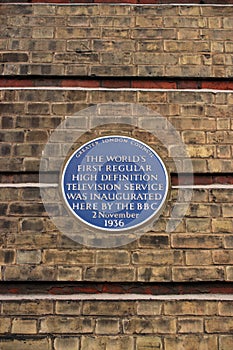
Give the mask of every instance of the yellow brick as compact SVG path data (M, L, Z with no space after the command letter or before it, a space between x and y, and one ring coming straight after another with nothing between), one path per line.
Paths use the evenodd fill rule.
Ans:
M179 59L179 63L183 65L200 65L202 61L202 57L199 55L181 55Z
M145 264L150 266L153 265L160 265L158 266L165 265L182 264L183 259L182 252L176 251L172 251L162 250L158 251L152 250L146 249L148 250L142 250L138 252L133 253L132 258L133 265L134 264L145 265Z
M48 316L50 317L45 317L41 319L41 323L39 333L68 333L68 334L77 332L78 333L89 333L93 332L94 328L94 320L89 318L80 317L76 317Z
M188 6L181 6L179 10L180 15L185 16L199 16L200 14L200 7L198 6L190 6L186 5Z
M12 324L12 333L17 334L36 334L37 332L37 321L34 319L18 318L14 318Z
M2 339L0 341L0 345L2 349L7 350L17 349L18 350L44 350L50 350L52 349L52 345L51 341L52 340L47 337L46 338L38 339L21 339L23 340L9 339L6 340Z
M224 316L233 316L233 302L231 301L223 301L219 303L219 315Z
M187 315L199 316L214 315L218 313L218 303L215 301L196 301L198 300L190 301L186 301L180 300L182 301L169 301L165 303L164 309L165 315L179 315L183 316L184 315L189 316Z
M38 315L49 314L53 313L53 301L50 301L38 300L36 301L12 301L6 302L6 301L2 303L2 309L4 314L11 315Z
M232 233L233 231L233 224L232 220L228 219L212 219L212 228L214 233Z
M140 315L160 315L162 310L162 303L159 301L138 301L137 314Z
M193 49L193 44L191 41L187 41L183 40L184 41L165 40L164 43L164 51L171 52L191 52Z
M110 265L128 265L130 262L130 257L128 252L126 251L119 251L121 250L115 251L108 251L104 250L102 251L97 251L96 256L96 262L97 264Z
M223 217L228 217L232 218L233 216L232 204L223 204L222 207Z
M206 218L201 218L197 219L186 219L187 227L188 232L196 232L205 233L210 231L211 221L210 219Z
M114 318L99 318L101 319L97 319L96 324L96 331L95 329L96 334L115 334L119 333L119 320Z
M8 333L10 332L11 324L11 319L6 317L1 317L0 320L0 334Z
M77 265L81 263L83 264L87 264L94 263L94 252L90 251L83 251L85 250L80 251L80 249L76 250L68 250L62 249L64 250L57 250L52 249L48 250L45 250L43 256L43 262L46 264L52 265L57 264L69 264L69 265L73 264Z
M58 337L60 338L55 338L54 342L55 350L62 350L66 349L73 350L77 350L79 347L79 338L75 337L70 338L68 337L63 337L65 338Z
M138 270L138 281L148 282L165 281L170 281L171 279L171 269L168 267L139 267Z
M135 269L131 267L96 267L91 267L87 269L86 269L84 273L84 279L87 281L109 281L113 282L126 281L134 281L135 279Z
M183 40L183 39L187 40L192 39L190 40L196 39L200 39L200 30L196 29L191 29L187 30L186 28L180 28L178 31L178 38L179 40Z
M193 234L187 235L189 234L179 234L177 235L172 235L172 247L175 248L194 248L199 249L203 248L206 249L221 248L223 245L223 240L222 236L218 235L213 235L199 234L194 236Z
M160 334L169 333L171 334L176 332L176 323L174 318L170 317L162 317L164 318L158 317L148 318L142 317L144 318L133 317L135 318L131 318L128 320L123 320L123 329L126 334L131 333L129 334L134 333L138 334L142 333L147 334L151 333L156 334Z
M231 158L231 147L228 145L224 145L226 146L216 146L216 154L218 158Z
M183 131L182 134L183 141L186 143L198 144L202 144L205 143L206 136L204 131Z
M58 275L57 279L60 281L78 281L82 280L82 269L81 267L71 266L58 266Z
M216 318L211 318L206 320L205 323L205 328L207 333L222 333L229 332L229 329L232 329L233 325L233 318L225 317L214 317Z
M222 335L219 337L220 341L219 339L220 345L219 350L232 350L233 338L233 336L231 335Z
M203 333L204 329L204 326L203 319L201 318L182 317L178 318L177 323L178 333Z
M122 337L118 335L119 336L113 337L107 337L106 346L106 350L134 350L134 341L133 337L129 337L125 336ZM89 350L89 348L87 349ZM96 350L96 348L94 349Z
M173 281L179 282L184 281L215 281L222 281L225 279L225 275L224 268L216 267L203 267L197 266L199 267L175 267L172 269Z
M66 301L57 301L56 304L55 311L57 314L72 315L79 315L81 311L81 302L79 301L74 301L68 300Z
M197 158L205 158L214 157L215 155L215 146L199 146L201 145L195 146L197 145L193 146L189 145L187 147L188 154L189 152L190 157Z
M212 260L211 251L197 250L195 251L188 251L185 253L186 257L186 264L192 266L196 265L198 261L198 265L210 265L213 263Z
M165 339L165 349L168 350L178 350L182 349L189 350L218 350L218 346L217 337L213 335L209 336L204 335L183 335L185 336L180 336L175 338L167 337Z
M155 349L161 350L162 346L162 342L161 338L160 338L156 336L138 336L136 339L136 350L157 350Z
M161 28L162 24L162 19L161 17L151 16L136 16L136 26L139 27L147 28L150 27L157 28L155 27Z
M226 268L226 276L227 274L226 280L229 281L233 281L233 267L231 266L227 267Z
M98 315L111 316L116 315L114 316L127 315L132 315L136 313L136 303L132 301L126 301L128 302L120 301L94 301L96 302L90 301L85 301L83 304L83 311L82 311L84 315Z

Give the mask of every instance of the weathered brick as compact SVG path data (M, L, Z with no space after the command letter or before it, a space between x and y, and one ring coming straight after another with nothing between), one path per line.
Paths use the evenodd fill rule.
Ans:
M129 267L118 267L120 268L114 267L96 267L89 267L91 268L87 268L84 272L84 280L91 281L109 281L114 282L125 281L123 282L130 281L134 281L135 279L135 271L133 268Z
M144 251L142 251L134 252L132 256L132 261L134 264L145 265L145 264L150 266L153 265L159 265L157 266L166 265L177 265L182 264L183 258L182 252L176 251L170 251L164 250L154 251L148 249Z
M203 131L185 131L183 132L182 133L182 137L185 143L200 144L204 144L206 139L205 132Z
M175 39L176 35L176 31L173 29L162 28L160 29L145 29L140 28L138 29L133 29L132 32L132 38L134 39L139 38L139 39L143 38L150 39L148 38L159 39Z
M6 317L1 317L0 320L0 333L1 335L6 333L10 333L11 327L11 319ZM0 345L1 347L1 343L0 341Z
M53 265L58 264L65 264L69 261L69 264L93 264L94 262L94 252L90 251L86 251L74 250L72 251L68 250L60 250L48 249L50 250L45 250L43 256L43 260L45 264Z
M102 336L98 335L97 337L93 336L82 336L81 342L83 350L97 350L95 349L104 350L133 350L134 348L134 342L133 337L127 336Z
M43 204L39 203L33 203L33 206L31 205L32 204L19 202L20 203L12 203L9 208L10 212L11 215L20 216L38 216L43 215L45 214L45 210Z
M82 269L83 268L74 266L70 265L72 266L58 266L58 268L57 279L60 281L81 281L82 279Z
M121 250L115 251L108 251L104 250L106 251L97 251L96 254L96 262L97 264L108 265L128 265L130 262L130 256L128 252L126 251L119 251Z
M165 248L169 246L169 236L167 235L154 235L150 234L152 235L144 235L140 237L139 242L140 247L156 247Z
M82 336L81 339L81 345L84 350L94 350L98 349L102 350L106 349L106 339L99 336L95 337L94 335L90 336Z
M0 199L2 202L6 202L15 200L19 199L19 193L18 189L14 188L6 188L8 187L4 188L4 191L1 191L0 194Z
M176 324L175 319L171 317L167 317L159 318L158 317L148 318L143 317L143 318L134 317L134 318L123 320L123 329L124 333L128 334L131 333L141 334L156 333L158 334L169 333L171 334L176 332Z
M54 36L54 28L52 27L34 27L32 31L32 38L37 38L41 39L48 38L53 38Z
M232 220L228 219L214 219L213 217L212 222L212 228L214 233L232 233L233 229L233 224Z
M12 322L12 333L17 334L36 334L37 332L37 323L36 319L22 318L14 318Z
M32 102L34 103L29 103L28 106L28 113L31 114L49 114L50 110L49 112L49 104L47 103L40 103Z
M39 300L39 299L35 301L7 301L3 302L2 307L3 314L12 315L32 315L30 316L37 315L43 315L52 314L53 312L53 302L51 301Z
M24 218L21 223L22 231L33 231L42 232L44 228L44 220L40 218Z
M136 311L136 306L135 302L127 301L128 302L120 301L94 301L96 302L89 301L85 301L83 305L83 314L86 315L95 315L110 316L117 315L115 316L130 315L134 315Z
M201 250L197 249L199 250L188 251L185 253L186 259L186 264L192 266L194 266L197 262L198 260L198 265L212 265L213 262L211 254L211 251L206 250Z
M66 301L57 301L56 304L56 312L57 314L72 315L80 315L81 309L81 305L80 301L74 301L68 300Z
M165 302L164 309L165 316L166 315L189 315L198 316L213 315L218 314L218 303L215 301L202 301L198 300L188 301L180 300L182 301L171 301Z
M95 330L96 334L115 334L119 333L119 320L115 318L98 318L96 322L96 328Z
M14 265L12 266L6 266L6 268L4 272L4 280L7 281L17 281L22 280L22 276L24 276L24 280L31 281L48 281L55 280L56 278L56 271L54 267L50 267L38 265L26 265L20 266Z
M226 280L229 281L233 281L233 267L232 266L228 266L227 268L226 266Z
M117 335L119 336L113 337L114 336L106 338L106 350L113 350L111 349L118 350L133 350L134 348L134 341L133 337L128 336L121 336Z
M232 346L233 338L233 336L229 335L221 335L219 338L219 344L220 342L219 347L220 345L219 350L231 350Z
M205 329L207 333L222 333L229 332L230 328L231 330L233 326L233 320L232 318L222 317L215 317L217 318L212 318L206 319L205 324Z
M18 131L8 130L10 131L0 132L0 141L3 142L7 141L8 142L23 142L24 140L24 132L22 131Z
M26 340L24 339L0 339L0 346L5 350L10 350L14 349L21 350L32 350L30 349L37 350L42 350L40 349L47 350L51 350L52 343L50 338L45 337L47 338L31 339L27 338Z
M162 302L160 301L138 301L137 312L138 315L146 316L147 315L160 315L162 311Z
M27 62L28 60L28 54L24 53L15 53L7 52L9 53L4 53L0 54L0 62Z
M197 266L199 267L175 267L172 269L173 281L198 281L202 280L209 281L222 281L225 279L225 275L224 268L220 267L203 267Z
M190 157L193 158L207 158L214 157L216 152L215 151L215 147L213 146L206 146L194 145L195 146L188 145L187 147L187 151Z
M163 348L162 347L162 342L161 338L160 338L156 336L138 336L136 339L136 350L150 350L154 349L154 350Z
M18 250L17 252L16 259L16 263L21 264L40 264L41 262L41 251L39 250Z
M169 267L139 267L138 270L138 281L150 282L161 281L170 281L171 279L171 268Z
M202 318L181 317L177 320L178 333L203 333L204 329L204 325L203 320Z
M41 319L41 323L39 333L64 333L91 333L93 332L94 324L94 320L89 318L78 317L74 317L48 316L50 317L43 318Z
M25 138L26 142L41 142L39 143L47 142L48 140L48 132L43 130L31 130L26 133Z
M170 350L186 348L184 349L188 350L207 350L211 349L216 350L218 349L218 341L216 336L198 335L181 335L183 336L175 337L166 337L165 342L165 346L166 350Z
M233 316L233 305L232 301L223 301L219 303L219 315L222 316Z
M15 156L23 157L40 156L44 147L44 145L34 144L16 144L13 148L14 157Z
M80 341L78 337L56 337L54 341L55 350L62 350L66 348L66 349L73 350L77 350L79 347Z
M13 250L9 250L1 249L0 254L0 264L5 265L11 264L14 263L15 259L15 251Z
M198 219L186 219L186 223L188 232L198 232L202 233L205 232L209 232L210 230L211 224L211 220L207 218L202 218Z

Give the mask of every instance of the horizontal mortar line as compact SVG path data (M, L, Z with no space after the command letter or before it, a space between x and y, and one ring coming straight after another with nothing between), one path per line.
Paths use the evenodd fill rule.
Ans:
M58 187L58 184L56 183L2 183L1 185L0 183L0 188L18 188L31 187L48 188L54 187Z
M7 4L14 5L28 6L33 5L33 6L38 5L45 5L50 4L58 6L79 6L77 5L83 6L83 4L90 6L97 5L95 6L103 5L116 6L126 6L124 5L133 6L172 6L188 6L209 7L213 7L211 6L218 7L232 7L232 5L230 4L212 4L182 3L169 3L165 4L161 3L150 4L152 3L146 4L148 3L142 4L129 3L125 2L119 3L118 2L114 3L114 0L113 1L113 3L107 3L103 1L103 3L94 3L96 2L90 3L81 2L79 3L58 3L50 2L52 3L45 2L33 3L35 2L30 3L26 3L8 2ZM7 3L2 3L1 5L7 5L5 4Z
M64 294L56 295L34 294L26 294L8 295L0 294L0 301L14 301L21 300L19 301L36 300L75 300L79 301L86 300L120 300L162 300L166 301L175 300L204 300L229 301L233 301L233 295L231 294L187 294L181 295L177 294L163 295L158 295L136 294L119 294L102 293L98 294L74 294L70 295Z
M57 188L59 185L56 183L0 183L0 188L23 188L27 187L38 188ZM222 184L200 185L196 185L192 184L194 185L172 185L171 188L174 189L233 189L233 184L226 184L222 185Z
M225 185L219 184L212 184L210 185L181 185L173 186L171 187L175 189L177 188L186 189L184 188L191 189L230 189L232 188L233 190L233 185L231 184L223 184Z
M46 87L41 86L39 87L0 87L0 91L3 90L60 90L64 91L68 90L87 91L137 91L151 91L158 92L162 91L173 92L203 92L222 93L232 91L232 89L227 90L215 89L208 89L204 88L202 89L198 88L194 89L190 89L172 88L173 89L165 88L123 88L93 87L94 88L86 87L60 87L44 86ZM114 102L116 103L125 104L129 102L127 102ZM105 102L104 104L111 103L109 102Z

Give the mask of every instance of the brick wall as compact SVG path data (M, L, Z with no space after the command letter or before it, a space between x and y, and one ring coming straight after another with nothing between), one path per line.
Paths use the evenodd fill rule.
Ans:
M72 298L61 300L27 300L21 301L13 300L3 301L1 307L2 308L0 333L3 338L1 342L2 349L7 350L15 349L20 350L28 350L32 348L36 350L61 350L65 349L74 350L158 350L164 349L168 350L181 349L204 350L232 350L233 336L227 334L232 327L232 301L226 300L219 301L207 300L189 300L184 298L179 301L175 300L133 300L119 301L113 299L108 301L94 300L76 300Z
M41 201L39 189L36 184L19 188L7 187L7 182L1 194L2 205L2 228L4 232L2 239L2 264L6 265L2 271L2 280L73 280L98 281L180 281L233 280L232 255L233 257L232 186L213 187L197 186L193 191L193 197L185 217L175 231L170 234L166 233L166 223L177 197L177 189L173 186L167 206L160 219L153 228L133 244L111 251L84 248L60 234L49 218ZM41 154L50 134L66 115L75 113L92 103L113 101L118 102L130 102L140 103L158 112L165 117L176 127L187 146L188 151L193 163L194 173L232 173L232 133L229 115L233 101L231 92L197 91L128 91L63 89L57 90L40 88L39 90L30 89L2 90L2 95L4 100L2 112L2 150L1 167L2 171L27 174L38 171ZM174 154L174 148L162 148L142 130L128 128L123 133L146 141L159 152L172 172L176 170L170 156ZM186 199L187 189L183 189L183 198L176 210L174 222L179 219L180 210ZM110 132L102 128L87 134L85 140ZM51 201L60 201L57 189L50 188ZM122 127L115 126L118 133L122 133ZM143 116L140 123L144 127Z
M75 350L232 350L232 296L206 293L232 293L233 271L233 200L232 155L233 125L232 121L233 101L232 65L233 45L232 33L233 21L233 6L170 5L56 4L1 4L0 78L0 187L0 263L1 267L0 348L4 350L16 349ZM95 104L108 102L135 103L149 108L165 118L176 128L192 159L195 184L189 187L190 178L184 170L186 159L180 159L182 176L177 180L177 170L172 159L176 153L176 147L164 148L151 133L154 125L145 124L145 118L140 118L138 127L109 125L89 131L82 125L84 135L79 143L114 132L134 137L147 143L159 153L169 168L172 188L165 208L158 222L133 243L114 249L89 248L74 241L59 232L48 215L41 200L38 171L43 149L53 131L65 118ZM166 232L166 223L180 193L180 203L175 210L174 225L191 191L193 196L187 213L173 232ZM51 203L60 203L57 189L50 187ZM96 299L88 293L120 293L115 297L111 294L102 294ZM200 294L189 297L173 294L186 294L195 292ZM160 292L169 296L152 296ZM46 182L52 182L49 175Z
M1 55L1 71L3 75L54 75L83 76L152 76L213 77L232 77L232 61L233 45L232 41L233 11L231 6L178 6L174 5L136 6L128 5L118 6L91 4L59 6L53 5L6 5L1 6L2 10Z

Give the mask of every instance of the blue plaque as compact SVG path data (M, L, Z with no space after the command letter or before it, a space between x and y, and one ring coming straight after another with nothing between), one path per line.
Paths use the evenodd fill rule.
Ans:
M78 219L87 225L98 230L113 231L123 231L132 230L146 223L152 219L158 214L166 199L169 185L168 174L163 162L156 152L150 147L144 143L134 138L114 135L97 138L83 145L72 154L67 161L62 172L61 181L62 194L67 207L72 214Z

